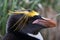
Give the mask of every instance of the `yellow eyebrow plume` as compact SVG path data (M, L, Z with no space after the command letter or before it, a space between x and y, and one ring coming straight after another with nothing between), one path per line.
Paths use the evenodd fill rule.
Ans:
M36 15L38 15L40 14L34 11L32 11L27 14L29 17L32 17Z
M36 15L38 15L40 14L35 11L30 11L32 12L26 11L18 11L12 12L14 11L9 11L9 15L12 14L23 14L29 17L32 17Z

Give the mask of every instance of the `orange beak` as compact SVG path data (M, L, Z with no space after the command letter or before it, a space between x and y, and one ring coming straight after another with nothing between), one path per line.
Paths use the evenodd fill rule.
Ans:
M43 18L43 21L42 19L38 19L34 21L33 20L33 24L39 24L44 26L48 28L56 27L56 22L52 20L47 18Z

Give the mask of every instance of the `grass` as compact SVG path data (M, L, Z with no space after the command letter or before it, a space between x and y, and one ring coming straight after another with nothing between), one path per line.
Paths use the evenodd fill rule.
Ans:
M48 3L49 1L50 0L46 1L48 0L32 0L26 3L26 0L0 0L0 26L1 34L4 35L6 30L5 27L6 29L6 22L9 15L8 14L8 10L10 10L14 11L16 9L22 9L23 8L28 9L32 9L33 10L37 8L37 4L41 3L41 4L45 6L47 5L47 1ZM46 3L46 4L46 5L43 4ZM50 2L50 3L51 3L52 2ZM59 6L59 8L60 8L60 7Z

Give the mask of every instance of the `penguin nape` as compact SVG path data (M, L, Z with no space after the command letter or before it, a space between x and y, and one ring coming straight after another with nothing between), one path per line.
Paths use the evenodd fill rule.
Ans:
M9 16L8 21L7 21L7 32L4 37L3 40L41 40L34 37L30 36L27 33L33 34L36 35L40 30L44 28L49 28L50 24L52 25L53 24L55 26L55 23L52 23L52 24L51 23L49 23L51 20L48 21L41 17L40 15L36 15L32 17L26 17L27 18L27 20L25 19L25 15L24 14L13 14ZM43 21L39 21L39 22L41 22L41 23L34 22L37 20L38 21L37 19L39 19L39 20L43 20ZM49 24L46 24L46 22L49 23ZM20 20L21 17L22 19ZM25 22L25 20L27 21ZM33 22L35 23L33 24ZM24 17L23 16L24 16ZM23 18L22 17L23 17ZM46 21L46 22L45 21ZM25 22L25 23L24 23Z

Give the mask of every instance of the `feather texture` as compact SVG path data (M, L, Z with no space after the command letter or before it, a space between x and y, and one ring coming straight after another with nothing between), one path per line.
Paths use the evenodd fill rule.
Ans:
M33 17L34 16L39 15L39 13L33 10L32 11L28 12L30 11L18 11L12 12L14 11L9 11L9 15L12 14L23 14L29 17Z

